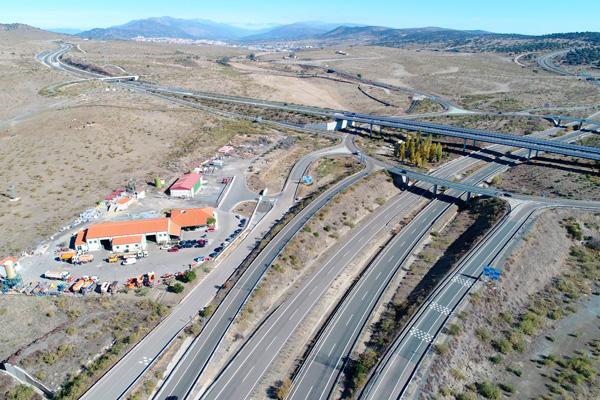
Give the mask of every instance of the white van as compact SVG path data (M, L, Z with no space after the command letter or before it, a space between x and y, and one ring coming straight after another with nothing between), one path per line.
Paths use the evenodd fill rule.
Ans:
M137 263L137 259L135 258L127 258L122 261L122 265L129 265Z

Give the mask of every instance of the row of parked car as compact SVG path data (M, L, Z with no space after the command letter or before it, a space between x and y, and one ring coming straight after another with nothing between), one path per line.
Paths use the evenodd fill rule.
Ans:
M168 252L177 252L182 249L191 248L202 248L206 246L208 242L207 239L200 239L196 240L183 240L179 241L176 245L174 245L167 249Z

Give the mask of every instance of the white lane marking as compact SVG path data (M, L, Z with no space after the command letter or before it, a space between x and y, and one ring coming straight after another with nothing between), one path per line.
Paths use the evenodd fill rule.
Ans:
M348 319L346 322L346 326L348 326L349 323L352 319L354 315L353 313Z
M336 346L336 343L334 343L330 350L328 354L328 357L330 357L332 353Z
M246 379L247 379L250 374L254 369L254 365L246 374L242 380L243 383Z

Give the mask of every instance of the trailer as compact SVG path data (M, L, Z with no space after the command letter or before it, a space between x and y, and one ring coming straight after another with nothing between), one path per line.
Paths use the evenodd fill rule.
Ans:
M70 277L70 273L66 271L49 271L51 270L44 272L44 278L49 279L56 280L60 280L67 281Z
M75 256L72 260L72 262L75 264L83 264L92 262L94 260L94 256L91 254L81 254L83 255Z

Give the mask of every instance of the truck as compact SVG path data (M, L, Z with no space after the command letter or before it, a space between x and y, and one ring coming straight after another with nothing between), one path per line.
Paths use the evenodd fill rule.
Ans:
M108 259L107 257L107 262L110 263L115 263L119 261L119 255L115 254L109 254Z
M91 254L82 254L72 258L72 262L75 264L83 264L92 262L94 260L94 256Z
M51 270L44 272L44 278L48 279L57 280L61 280L65 281L69 279L70 275L70 273L66 271L49 271Z
M114 294L117 291L118 281L114 281L109 285L108 289L108 293Z
M68 250L70 251L65 251L60 253L59 257L60 261L67 262L71 262L74 257L75 257L76 253L74 250Z
M80 292L83 294L90 292L95 284L94 280L91 278L87 278L82 285L80 289Z
M108 292L109 286L109 282L105 281L104 283L103 281L99 287L99 290L101 294L104 294Z
M86 280L87 279L81 278L80 278L70 287L71 291L75 293L80 291L81 288L84 284Z

